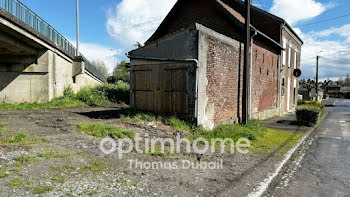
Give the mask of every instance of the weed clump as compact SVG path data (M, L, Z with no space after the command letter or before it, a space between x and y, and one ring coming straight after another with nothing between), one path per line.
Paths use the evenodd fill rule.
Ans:
M91 123L81 122L77 124L80 132L85 134L90 135L97 137L106 137L108 136L116 139L119 138L134 138L135 134L135 132L121 129L113 125L104 124L100 123Z

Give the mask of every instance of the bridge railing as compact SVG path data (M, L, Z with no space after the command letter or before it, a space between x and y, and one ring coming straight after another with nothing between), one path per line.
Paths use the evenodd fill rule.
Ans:
M76 55L76 48L65 38L61 34L45 21L26 6L18 0L0 0L0 8L1 8L38 32L42 35L50 40L56 44L67 53L73 57ZM102 81L106 81L106 77L93 65L85 58L84 59L86 65L86 69Z

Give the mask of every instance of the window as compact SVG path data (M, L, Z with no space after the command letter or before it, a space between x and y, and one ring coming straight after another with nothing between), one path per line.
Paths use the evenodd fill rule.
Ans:
M284 49L282 53L282 66L285 66L286 64L286 54L287 46L287 42L286 38L283 38L283 47Z
M281 95L284 96L285 94L285 78L282 78L282 82Z
M288 68L292 67L291 66L291 59L292 61L291 56L292 51L291 44L288 49L288 60L287 65L288 63Z
M257 61L258 55L258 51L256 49L255 56L255 61Z
M259 71L261 75L262 72L262 68L260 66Z
M263 65L265 61L265 54L263 52Z
M267 69L267 76L269 76L269 69Z
M76 78L75 75L72 79L74 84L76 83Z
M297 50L295 50L294 57L294 69L298 68L297 67Z

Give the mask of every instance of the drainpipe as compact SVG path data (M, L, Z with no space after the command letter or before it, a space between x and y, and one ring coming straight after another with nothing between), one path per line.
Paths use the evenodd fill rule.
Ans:
M169 61L178 61L193 62L196 64L195 67L196 71L194 72L196 73L195 80L195 113L194 115L197 120L198 116L198 79L199 74L198 71L199 63L197 59L182 59L164 58L151 57L141 56L133 56L129 54L126 54L128 58L133 59L143 59L152 60Z
M282 116L282 86L281 82L282 78L282 74L283 70L282 72L283 58L283 50L286 50L282 48L281 53L279 60L279 65L277 75L278 79L279 91L279 99L278 97L279 105L279 116ZM285 21L280 27L280 43L284 44L283 43L283 36L282 34Z
M250 51L251 55L250 53L251 59L250 57L251 61L250 59L251 62L250 65L249 82L249 112L248 117L251 117L252 113L252 74L253 68L252 70L253 66L253 42L254 38L258 33L256 30L253 35L251 37L251 43L250 47L251 45Z

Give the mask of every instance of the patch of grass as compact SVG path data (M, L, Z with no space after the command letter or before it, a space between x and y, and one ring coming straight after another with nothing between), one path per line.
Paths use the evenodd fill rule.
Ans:
M8 187L12 189L16 189L21 187L25 187L29 185L32 185L33 183L33 181L32 180L26 181L22 179L18 178L14 178L12 179L5 184Z
M11 173L10 172L5 170L6 169L0 169L0 179L5 178L9 176L10 176Z
M16 136L14 136L6 138L3 140L5 144L16 144L24 142L28 137L28 135L27 134L23 132L18 132Z
M66 158L70 156L71 155L70 153L62 154L55 153L52 151L47 151L49 152L39 153L37 155L38 157L47 159L58 158Z
M34 144L39 144L48 142L49 141L43 138L36 138L33 136L29 137L27 133L23 132L19 132L11 130L7 132L10 133L15 133L15 135L11 136L0 136L0 144L3 146L16 146L18 145L23 147L30 146Z
M105 163L106 162L96 160L95 158L94 160L93 160L87 164L80 167L81 172L82 171L86 171L84 172L88 171L97 172L103 171L106 168Z
M91 123L81 122L77 124L80 132L85 134L90 135L97 137L104 137L108 136L116 139L117 138L134 138L135 134L135 132L127 130L123 130L113 125L104 124L100 123Z
M23 156L16 157L15 156L14 161L16 161L16 164L21 165L26 165L34 162L37 161L37 157L33 156L21 155Z
M66 180L65 177L59 174L54 174L56 175L52 175L51 180L53 182L57 183L61 183L61 184L65 183Z
M82 106L86 105L86 104L76 99L68 97L61 97L59 98L53 99L53 100L47 103L28 103L14 104L10 104L4 103L0 104L0 110L39 110L43 109L60 108L64 108Z
M51 186L45 185L41 185L33 188L33 192L32 193L37 195L47 193L54 190L55 189Z
M96 190L92 189L85 189L83 193L89 196L96 196L98 193Z
M133 110L124 110L120 116L120 120L121 119L128 122L139 122L143 121L150 122L160 120L158 119L162 120L162 117L160 116L158 116L152 113L142 112L136 112Z
M89 87L83 88L75 94L71 87L67 87L64 91L64 95L62 97L56 98L46 103L26 103L16 104L0 103L0 110L36 110L58 108L62 108L77 107L89 105L93 106L98 105L107 104L115 102L124 103L129 103L129 95L130 89L128 84L123 83L119 83L116 85L108 84L104 84L93 87Z
M5 123L0 123L0 135L4 134L6 132L6 128L4 128L8 125Z
M185 131L189 132L193 130L193 126L190 124L177 118L178 117L173 116L167 117L169 116L162 116L151 113L143 112L139 112L131 110L124 110L120 116L120 119L127 122L143 122L141 121L147 122L158 121L170 126L174 128L175 130L180 131Z
M128 181L129 180L125 180L123 183L123 185L126 187L130 187L135 186L138 184Z
M156 145L154 148L154 149L153 153L150 146L146 152L145 150L145 154L147 154L151 156L162 157L167 157L175 154L173 153L171 153L171 151L169 147L165 146L164 145L164 150L163 152L160 145Z
M281 156L288 152L304 135L304 133L299 132L283 131L281 130L267 129L264 136L260 138L259 138L251 143L252 146L251 151L257 153L268 154L276 152L278 152L278 155Z
M267 130L266 128L261 127L260 122L256 120L252 120L245 126L244 126L237 124L231 124L221 125L215 128L211 131L200 128L195 129L188 137L189 139L194 140L198 138L203 138L211 142L212 139L220 138L223 139L229 138L233 140L234 141L236 141L241 138L246 138L250 140L255 140L260 137L263 137Z
M250 151L254 153L264 154L268 154L272 153L277 152L281 155L285 154L288 150L294 146L304 134L299 132L294 132L278 130L271 129L262 127L259 120L250 120L248 124L244 126L237 124L228 124L219 126L210 131L200 128L195 129L192 133L188 135L188 139L194 140L198 138L202 138L206 139L210 143L212 139L218 139L216 138L225 139L229 138L236 142L241 138L245 138L250 140L251 146Z
M175 129L175 130L180 131L188 131L188 132L192 131L192 125L173 116L173 117L163 119L163 122L168 125L169 125Z

